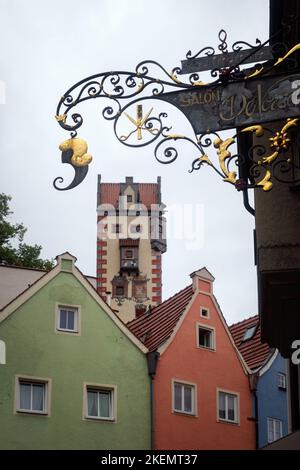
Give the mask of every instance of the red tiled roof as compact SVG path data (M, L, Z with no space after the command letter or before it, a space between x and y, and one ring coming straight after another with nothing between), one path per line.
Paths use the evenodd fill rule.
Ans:
M158 204L157 193L157 184L153 183L152 184L144 183L140 183L139 186L140 197L141 203L145 205L147 208L151 208L152 203L153 204Z
M271 349L267 343L262 343L260 334L261 334L260 328L259 319L258 315L246 319L242 321L232 325L229 328L234 340L237 347L244 359L250 369L255 369L263 365L267 359L271 352ZM246 330L253 326L257 326L254 336L251 339L244 341L243 340Z
M158 198L157 194L158 184L156 183L134 183L138 184L138 188L140 196L140 202L150 209L152 204L158 204ZM118 202L121 188L119 183L101 183L100 187L101 195L101 204L111 204L114 206L116 206Z
M101 204L113 204L115 207L119 199L120 189L120 184L116 183L101 183Z
M150 311L128 323L127 326L144 344L150 351L154 351L170 337L175 327L194 293L192 285L190 285L156 307L155 307Z

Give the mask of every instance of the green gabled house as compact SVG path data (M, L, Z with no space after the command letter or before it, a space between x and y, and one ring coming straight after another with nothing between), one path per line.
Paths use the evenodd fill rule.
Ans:
M0 395L1 449L150 449L150 381L147 365L147 349L127 328L100 296L88 280L75 265L76 259L68 253L57 256L57 265L48 273L40 273L32 284L0 310L0 338L6 345L6 364L0 364Z

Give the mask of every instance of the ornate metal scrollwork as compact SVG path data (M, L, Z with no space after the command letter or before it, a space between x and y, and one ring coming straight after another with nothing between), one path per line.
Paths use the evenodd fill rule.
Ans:
M298 182L293 178L289 180L282 178L281 172L286 174L288 173L292 174L293 170L300 170L300 168L292 158L286 156L286 152L289 148L291 140L288 136L290 128L297 126L299 122L298 118L292 119L288 118L280 131L273 131L267 127L262 125L255 125L243 128L232 137L223 140L218 133L211 133L215 136L214 140L207 134L202 134L198 140L199 151L203 151L203 147L208 147L212 145L217 149L218 161L218 167L204 154L194 160L190 172L200 169L204 163L210 166L227 182L235 186L237 190L248 188L253 188L260 187L265 191L271 190L273 186L272 178L281 182L292 183ZM232 154L228 147L236 143L238 136L246 133L252 133L256 138L255 144L250 147L246 156L238 154ZM237 178L237 170L240 165L244 163L245 157L251 162L250 171L250 176L253 180L252 184L242 181ZM259 139L268 135L268 145L261 145ZM234 163L234 169L231 168Z
M216 54L215 48L209 46L203 48L195 54L193 56L190 50L186 53L186 60L192 60L204 55L208 56ZM252 45L247 42L243 41L238 41L232 44L232 51L238 51L242 50L245 46L251 49L256 49L263 45L259 39L256 39L256 45ZM218 46L218 49L221 53L226 54L228 53L227 36L227 32L223 29L221 29L218 34L218 38L220 42Z
M137 66L134 72L118 71L100 73L86 78L74 85L63 95L58 104L56 114L56 120L62 128L68 131L76 131L83 123L83 118L78 112L72 113L73 109L78 105L86 100L100 98L109 99L112 105L104 107L102 114L105 119L110 120L114 120L118 119L128 106L124 107L121 106L121 101L133 99L139 95L141 99L150 98L157 99L164 93L173 90L193 90L205 86L214 86L224 82L224 68L217 70L212 70L211 75L217 78L211 82L207 83L201 80L198 73L190 73L185 81L179 79L178 74L181 68L175 67L170 73L156 61L149 60L140 62ZM256 75L269 72L270 68L278 66L300 48L299 44L276 61L272 66L265 68L259 64L253 68L242 74L227 73L227 80L232 82L250 78ZM228 69L237 71L239 64L228 68ZM238 44L244 43L241 41L235 43L235 48L242 47ZM72 123L67 122L68 117L72 119ZM227 47L223 43L222 47L225 51Z
M73 137L63 142L59 146L59 148L62 152L62 163L68 163L73 167L75 171L75 175L73 180L67 187L63 188L57 186L57 183L63 183L63 177L58 177L54 180L53 184L56 189L61 191L71 189L75 187L82 182L86 175L88 171L88 164L92 161L92 156L87 153L87 144L84 140L75 137L76 134L73 134Z
M62 152L62 162L72 164L75 171L75 176L71 184L64 188L57 187L57 183L64 180L60 177L54 180L55 189L64 190L72 188L83 182L88 170L88 165L92 158L87 152L87 143L76 135L83 122L83 116L74 110L79 104L88 100L103 99L104 103L102 114L105 119L113 122L114 133L121 144L131 147L141 147L152 143L155 144L154 153L156 159L163 164L173 163L180 154L175 145L177 141L188 141L195 149L197 156L192 163L191 172L198 170L204 165L211 167L224 181L233 185L239 190L261 187L265 192L273 187L273 179L288 182L286 178L282 178L282 174L287 175L292 169L299 169L293 158L285 158L290 142L289 134L290 128L298 125L298 118L288 119L281 129L275 132L260 124L246 126L231 137L225 139L217 132L194 133L193 137L171 132L171 126L166 125L167 114L163 112L156 112L153 104L148 100L161 100L172 91L200 91L208 89L214 90L217 85L248 81L257 76L268 74L274 69L280 68L281 64L293 59L293 54L300 50L300 43L288 51L281 47L281 53L275 60L240 71L240 62L228 67L211 70L211 76L216 79L206 85L201 79L199 73L190 73L184 80L178 79L182 69L178 67L169 72L155 60L143 61L138 64L133 72L127 71L104 72L85 78L70 88L59 101L56 112L56 118L59 125L64 129L71 132L71 138L62 143L59 148ZM238 135L249 133L255 136L255 142L248 151L248 155L233 154L231 148L237 141ZM246 47L250 48L253 54L268 42L262 43L257 38L255 46L243 41L237 41L232 46L232 51L239 51ZM227 33L222 29L219 33L219 56L229 54L227 42ZM248 178L243 180L238 179L238 169L246 160L251 163ZM187 59L194 59L203 54L209 58L216 51L211 47L205 47L193 56L190 50L187 54ZM131 126L128 132L120 131L123 119ZM261 144L259 139L268 135L268 146ZM217 159L208 154L209 148L214 148ZM182 111L176 104L170 103Z

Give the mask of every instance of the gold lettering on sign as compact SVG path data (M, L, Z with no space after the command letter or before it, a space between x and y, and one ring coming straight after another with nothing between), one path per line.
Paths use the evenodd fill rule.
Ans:
M216 90L211 92L212 94L212 101L220 101L220 94L219 90Z
M179 105L182 107L185 107L190 106L190 97L184 94L181 94L180 97Z
M212 100L212 94L208 92L207 91L204 95L204 102L206 103L210 103Z
M204 92L193 92L189 94L181 94L179 100L179 106L182 107L190 107L196 105L210 104L214 102L218 102L220 99L220 95L219 90L208 90Z
M224 86L211 89L201 90L197 90L190 92L182 93L179 98L179 107L198 107L202 105L208 114L211 107L214 116L218 116L221 122L230 124L237 118L250 120L263 117L268 113L272 113L272 118L276 111L289 110L295 105L292 100L292 96L293 90L292 85L300 74L282 78L270 82L268 86L266 82L259 82L254 85L247 81L247 89L244 83L233 86L234 93L231 94L231 87Z
M234 96L230 96L225 98L221 101L221 110L219 114L220 119L224 121L230 121L233 119L234 113ZM226 114L226 115L224 114L225 112Z
M198 98L199 97L195 94L193 94L191 99L192 101L191 100L191 105L198 104L200 104Z
M247 117L251 117L257 110L257 103L256 98L253 99L248 101L245 109L245 113Z

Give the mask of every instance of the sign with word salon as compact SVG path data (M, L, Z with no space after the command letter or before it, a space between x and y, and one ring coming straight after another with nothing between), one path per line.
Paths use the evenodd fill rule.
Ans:
M217 131L284 119L300 115L300 73L275 75L248 80L246 79L225 85L205 86L197 86L194 90L173 92L160 95L159 98L176 106L183 112L191 123L196 134L206 133L210 131Z

